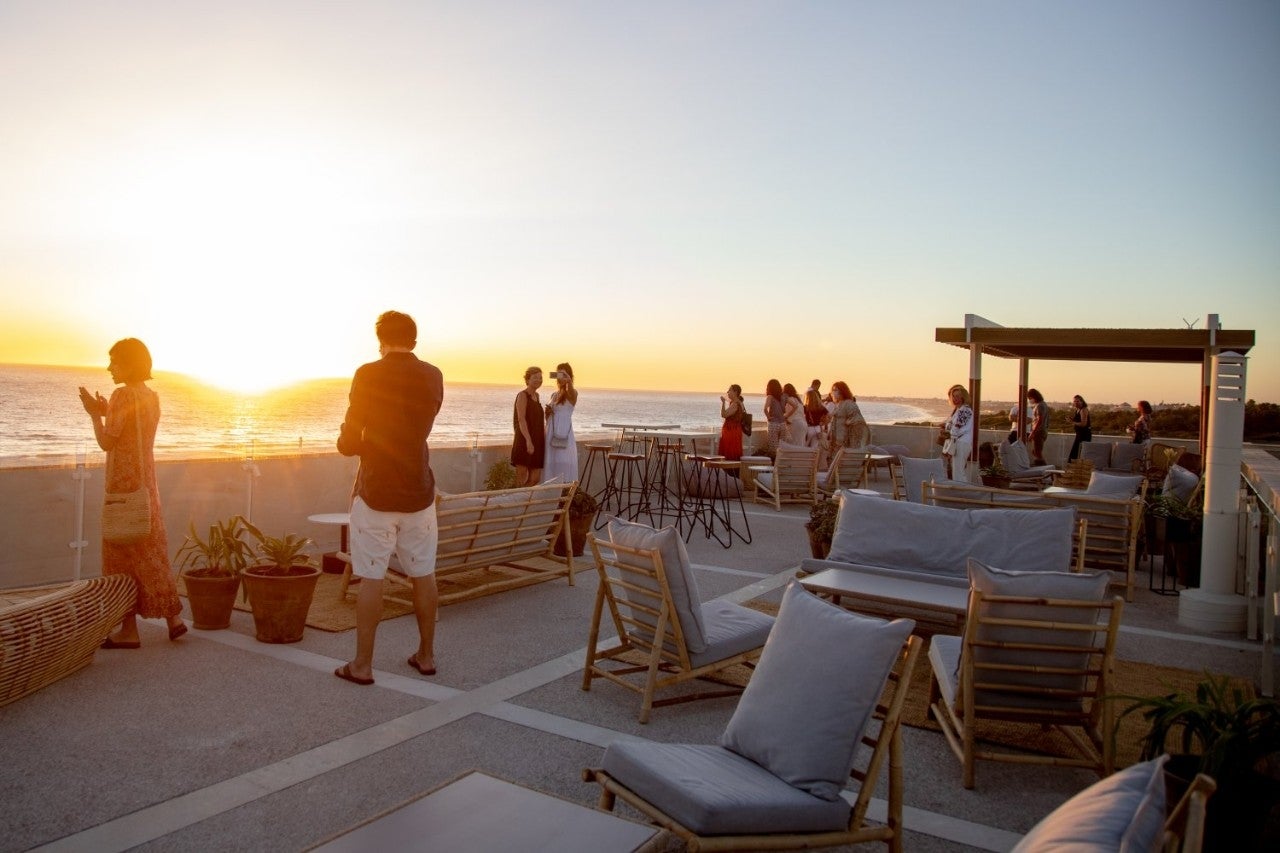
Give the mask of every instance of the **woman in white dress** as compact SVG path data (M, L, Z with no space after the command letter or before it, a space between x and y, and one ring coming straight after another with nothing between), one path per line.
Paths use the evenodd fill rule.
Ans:
M578 458L572 418L578 395L575 387L572 367L567 363L560 363L550 376L558 383L546 408L546 451L542 483L557 481L568 483L578 480Z
M807 430L807 425L804 413L804 404L793 384L787 383L783 388L784 415L786 422L784 433L784 440L792 445L804 446Z

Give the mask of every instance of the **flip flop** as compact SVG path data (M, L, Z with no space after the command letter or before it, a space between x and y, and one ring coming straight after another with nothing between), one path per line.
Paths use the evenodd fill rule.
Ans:
M115 641L108 637L99 645L103 649L140 649L141 644L140 641Z
M408 657L408 665L418 671L420 675L428 676L435 675L437 671L435 668L425 668L419 665L416 659L416 655Z
M174 628L170 628L168 634L170 641L174 641L187 633L188 628L184 621Z
M349 664L345 664L334 671L335 676L361 686L368 686L374 684L374 679L370 678L360 678L353 675L350 671Z

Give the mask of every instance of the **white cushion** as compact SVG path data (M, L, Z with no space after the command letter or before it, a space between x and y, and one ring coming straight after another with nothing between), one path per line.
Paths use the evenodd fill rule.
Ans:
M687 649L692 653L706 651L707 645L698 588L684 544L674 527L668 527L658 530L648 526L615 518L610 519L608 526L609 540L614 543L637 549L656 550L660 552L676 615L679 620ZM620 554L621 562L628 562Z
M890 622L858 615L821 600L793 581L785 591L778 616L755 670L720 741L722 746L762 766L781 779L821 799L835 802L849 777L857 747L901 646L914 627L914 621L901 619ZM800 709L804 720L796 718Z
M1035 853L1048 850L1091 851L1119 851L1123 853L1144 853L1158 849L1165 818L1165 787L1163 767L1169 756L1162 755L1153 760L1133 765L1093 784L1074 796L1043 819L1015 846L1012 853Z
M1192 472L1178 465L1173 465L1169 469L1162 487L1163 493L1171 495L1184 503L1189 501L1199 481L1199 477Z
M1144 478L1142 474L1113 474L1095 470L1091 474L1090 480L1085 492L1087 494L1108 497L1130 497L1137 494Z

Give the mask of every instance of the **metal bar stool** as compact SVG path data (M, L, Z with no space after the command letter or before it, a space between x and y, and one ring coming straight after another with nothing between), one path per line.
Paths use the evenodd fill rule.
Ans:
M607 484L598 509L595 529L600 529L607 521L610 502L616 504L616 516L636 521L642 513L648 516L651 525L654 521L648 498L647 467L646 454L611 451L606 456L609 464Z
M685 456L685 461L692 464L687 474L682 474L682 513L688 513L690 520L690 526L685 536L685 542L689 541L695 527L700 523L707 539L713 536L715 515L713 493L709 491L711 476L711 472L705 467L705 463L711 460L722 460L724 456L712 456L690 453ZM724 544L717 535L717 540Z
M751 544L751 533L743 499L745 487L740 478L731 477L731 472L741 471L742 461L719 458L706 460L702 465L712 476L714 483L712 498L712 523L718 518L723 520L726 532L726 540L721 540L717 534L717 541L727 548L731 545L735 534L745 544ZM737 530L733 527L731 501L736 499L745 532ZM717 503L721 507L722 515L716 509Z
M598 503L602 503L602 499L607 489L608 471L607 455L614 450L614 445L610 443L587 444L586 447L588 452L579 481L581 489L587 490L596 498ZM595 470L597 458L599 461L600 473L606 483L594 492L590 492L591 479Z

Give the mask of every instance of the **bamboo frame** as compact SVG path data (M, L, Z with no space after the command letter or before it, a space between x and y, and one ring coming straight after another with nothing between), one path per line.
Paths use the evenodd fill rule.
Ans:
M702 699L740 695L743 687L728 687L660 699L653 698L658 690L715 673L741 663L753 667L764 646L696 667L691 662L684 635L674 607L661 555L657 550L637 549L610 543L603 553L592 533L587 538L600 579L592 615L581 690L589 691L593 680L600 677L642 696L638 722L647 723L653 708ZM603 650L599 648L600 630L606 603L619 643ZM639 665L621 659L632 652L645 656L645 662ZM638 681L625 676L641 675Z
M818 449L779 445L770 473L772 488L767 487L760 481L760 472L756 473L755 483L756 487L755 501L773 504L776 511L781 512L781 503L816 503L818 496L817 479Z
M1166 853L1201 853L1205 826L1207 799L1216 791L1216 782L1208 775L1199 773L1165 820L1160 849Z
M440 604L450 604L567 576L569 585L574 585L574 565L567 511L578 486L577 481L565 484L555 483L502 490L437 496L436 505L438 532L436 578L497 566L518 570L519 576L500 575L490 582L452 593L440 591ZM383 597L412 605L411 580L392 570L387 573ZM338 553L345 565L339 594L344 598L348 595L352 576L350 556ZM563 540L565 557L554 556L555 540Z
M1076 509L1077 517L1088 521L1088 536L1083 552L1082 568L1107 570L1121 576L1112 580L1112 586L1123 587L1125 600L1132 602L1136 581L1138 541L1142 526L1146 480L1139 484L1139 493L1130 499L1073 493L1032 493L995 489L983 486L953 483L925 483L925 502L952 508L993 508L1038 509L1052 507L1071 507Z
M24 697L88 665L112 628L135 608L136 588L132 577L122 574L111 574L103 576L34 590L32 598L0 608L0 707Z
M586 768L582 780L602 785L598 806L602 811L612 811L618 797L654 822L684 840L689 851L718 851L803 849L883 840L893 853L902 851L903 755L900 723L905 700L923 644L921 637L909 636L897 661L889 675L872 717L879 725L873 734L865 733L861 743L871 751L859 750L859 757L866 756L866 765L853 767L849 776L857 785L857 795L851 807L849 824L846 830L800 833L702 836L684 826L601 769ZM867 825L866 815L882 769L888 763L888 785L887 812L885 825Z
M828 468L826 482L817 486L819 492L828 496L834 495L840 489L854 489L864 487L867 473L869 451L865 449L841 447L837 449Z
M1115 769L1110 736L1113 712L1106 700L1113 669L1115 643L1123 607L1122 598L1098 601L987 595L971 588L956 693L951 704L943 700L936 668L930 683L929 709L962 767L962 782L966 789L974 788L977 759L1015 763L1086 767L1105 777ZM985 719L1028 723L1057 728L1077 750L1077 758L1002 751L978 746L973 722ZM989 628L1013 628L1048 635L1042 640L984 640ZM990 615L992 607L1019 605L1042 611L1044 618L1015 618ZM1046 675L1079 682L1082 686L1075 688L1037 684L1033 678ZM1090 636L1085 643L1071 645L1052 635L1066 632ZM978 649L1001 651L1005 660L979 659ZM1072 612L1094 615L1087 621L1062 621ZM1028 683L1019 684L1009 679L1026 675Z

